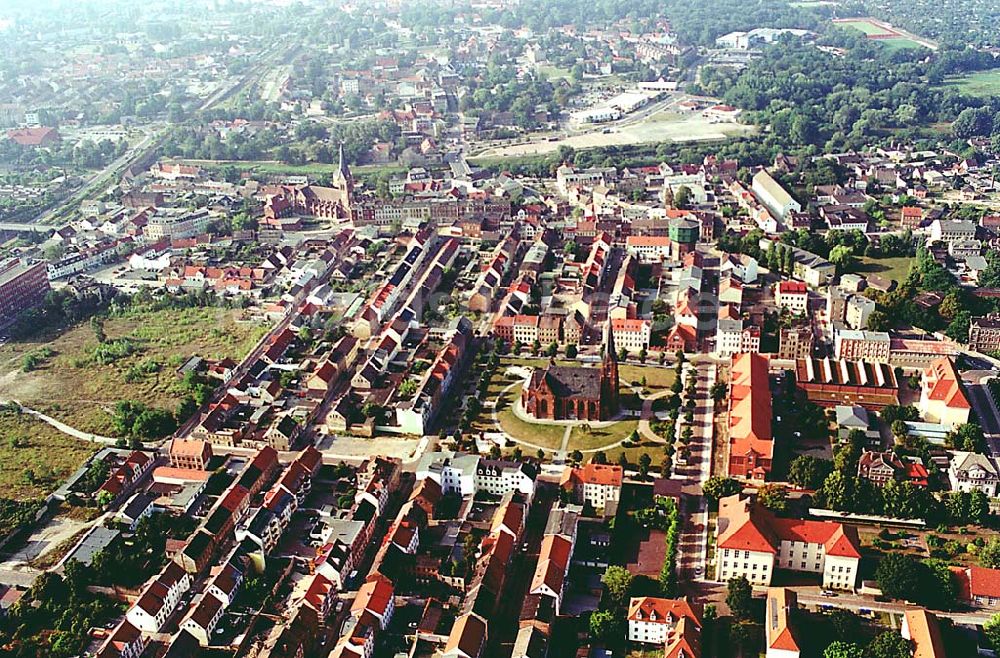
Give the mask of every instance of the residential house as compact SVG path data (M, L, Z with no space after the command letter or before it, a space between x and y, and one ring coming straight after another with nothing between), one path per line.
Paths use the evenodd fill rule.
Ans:
M952 491L968 492L979 490L991 497L996 497L1000 474L994 461L988 456L976 453L955 450L952 454L948 470L948 475Z
M627 637L630 642L659 645L664 645L668 637L682 619L686 619L700 629L702 625L703 606L699 604L692 604L686 598L670 599L651 597L632 597L630 601L627 617L628 627Z
M612 514L617 508L623 481L623 469L620 465L597 464L592 462L578 467L567 467L563 472L560 483L560 487L569 493L572 501L578 504L587 504L598 510L604 510L606 514Z

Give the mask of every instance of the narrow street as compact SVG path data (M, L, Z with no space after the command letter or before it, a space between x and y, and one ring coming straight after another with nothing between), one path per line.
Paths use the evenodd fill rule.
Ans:
M679 543L678 567L680 580L703 580L707 550L707 536L708 510L704 499L701 495L701 484L711 476L714 415L714 405L709 392L717 377L717 366L704 362L684 367L684 378L693 366L697 374L696 403L694 418L694 434L690 444L690 457L686 465L676 466L672 477L683 482L683 491L691 505L681 511L684 518Z

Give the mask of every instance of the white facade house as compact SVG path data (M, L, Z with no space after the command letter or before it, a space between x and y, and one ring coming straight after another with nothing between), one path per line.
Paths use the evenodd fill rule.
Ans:
M177 607L181 597L191 586L191 576L180 565L173 561L169 561L161 573L151 580L130 609L126 612L126 620L140 630L147 633L155 633L160 631L167 620Z
M742 320L720 319L717 324L715 352L723 357L729 357L742 351L744 329Z
M853 295L848 300L846 304L845 315L845 321L847 325L856 330L863 330L867 328L868 321L872 313L875 311L876 305L875 301L861 295Z
M651 324L648 320L634 319L612 319L611 323L616 345L631 353L638 353L649 348L651 334Z
M964 492L981 491L991 497L996 497L1000 474L995 463L989 457L976 453L961 451L953 452L948 472L949 480L953 491Z
M530 497L534 494L536 473L532 466L520 462L485 459L480 459L476 469L476 474L474 482L476 492L483 492L495 496L502 496L512 491L518 492Z
M702 625L702 610L700 605L693 605L685 599L668 599L652 597L633 597L630 601L627 618L628 626L628 641L663 646L674 629L682 619L686 619L698 628Z
M181 624L181 629L186 630L197 639L201 646L209 646L211 642L211 637L225 611L224 603L211 593L205 593L193 607L192 612Z
M519 492L530 497L534 492L536 472L530 465L509 461L484 459L476 455L471 455L449 451L440 451L425 454L418 465L416 476L417 480L430 479L440 485L443 493L457 493L462 496L473 495L481 492L496 496L502 496L512 491Z

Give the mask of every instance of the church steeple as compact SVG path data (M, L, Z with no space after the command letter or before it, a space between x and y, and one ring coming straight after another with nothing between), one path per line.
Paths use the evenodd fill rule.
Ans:
M607 326L604 361L602 367L602 405L606 401L612 413L616 413L619 407L619 384L618 360L613 331L613 320L608 319Z
M338 152L338 165L333 177L334 184L338 187L348 190L352 189L353 185L353 179L345 159L344 152L344 143L340 142Z

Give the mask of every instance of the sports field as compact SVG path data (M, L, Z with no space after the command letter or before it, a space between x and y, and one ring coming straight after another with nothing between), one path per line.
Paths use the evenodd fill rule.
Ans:
M892 50L911 48L927 48L937 50L937 44L927 39L922 38L873 18L847 18L845 19L834 19L834 23L838 26L859 31L866 35L869 39L877 41Z

